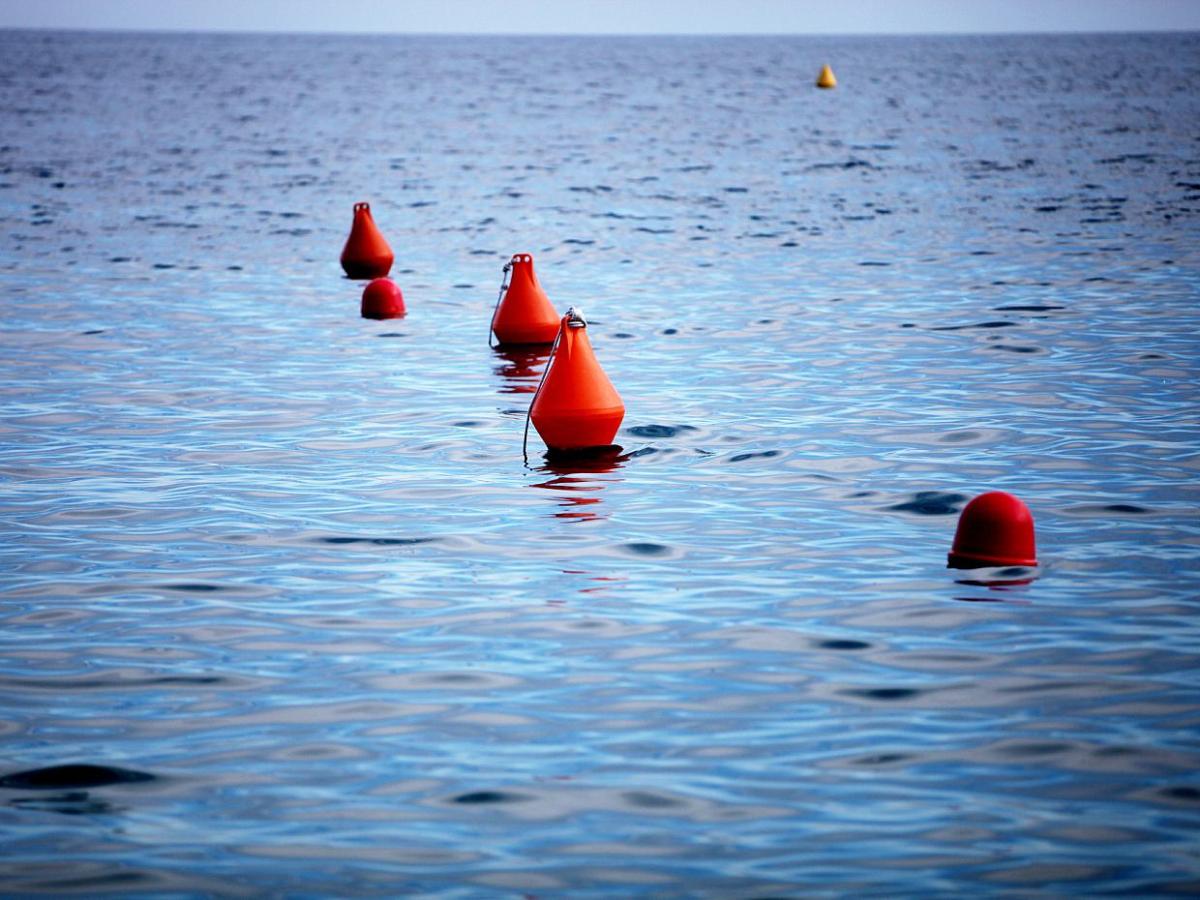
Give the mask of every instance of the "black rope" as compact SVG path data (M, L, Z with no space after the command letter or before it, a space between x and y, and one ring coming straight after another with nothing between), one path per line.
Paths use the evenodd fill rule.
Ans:
M524 463L528 466L527 444L529 427L531 419L532 408L541 392L548 374L563 332L564 324L560 321L560 326L553 343L538 386L527 410L522 448Z
M500 304L509 286L508 276L513 264L511 260L503 268L502 282L489 327L489 335L488 340L489 348L495 349L496 345L491 342L494 334L493 328L496 315Z

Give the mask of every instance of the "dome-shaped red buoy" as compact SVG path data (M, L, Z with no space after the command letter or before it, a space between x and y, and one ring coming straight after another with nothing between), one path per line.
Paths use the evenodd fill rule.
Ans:
M532 255L525 253L514 255L509 264L511 271L510 283L497 304L491 324L491 329L501 345L552 343L559 329L560 317L548 299L534 272Z
M543 381L531 404L530 419L551 451L564 452L611 446L625 413L623 402L596 359L586 332L586 322L581 312L571 308L561 321L557 346L550 361Z
M401 290L390 278L378 278L371 281L363 290L361 305L361 314L363 318L376 319L387 319L404 317L406 310Z
M1024 503L1013 495L1000 491L992 491L977 496L968 503L961 513L951 551L948 555L948 568L975 568L993 566L1037 566L1034 523L1031 513Z
M352 227L342 252L340 261L347 275L355 279L377 278L387 275L394 261L394 254L373 220L368 202L354 203Z

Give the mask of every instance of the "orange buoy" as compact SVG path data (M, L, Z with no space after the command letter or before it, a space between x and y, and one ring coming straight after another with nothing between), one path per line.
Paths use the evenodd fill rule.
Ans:
M549 301L534 272L532 255L526 254L515 254L505 268L505 275L511 270L511 280L506 290L503 286L492 318L491 329L501 345L546 344L553 342L559 330L559 316Z
M356 279L379 278L387 275L394 261L394 254L373 220L368 202L359 202L353 206L354 215L351 230L339 259L348 277Z
M361 302L361 314L363 318L378 319L387 319L404 317L406 310L401 290L390 278L376 278L367 285L363 292Z
M529 418L550 450L561 453L611 446L625 413L623 402L596 359L586 332L586 322L581 311L571 308L561 320L555 349L548 364L544 379L530 407Z
M1034 522L1028 507L1018 498L1003 491L990 491L976 497L969 502L961 513L951 550L948 555L948 567L961 569L985 567L1037 567Z
M832 89L836 87L837 81L831 68L828 64L824 64L820 72L816 81L816 87L824 89Z

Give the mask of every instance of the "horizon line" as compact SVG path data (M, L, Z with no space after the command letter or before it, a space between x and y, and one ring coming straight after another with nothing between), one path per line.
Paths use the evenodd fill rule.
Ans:
M1200 28L1147 27L1132 30L1096 28L1061 30L924 31L920 30L772 32L750 31L631 31L627 32L515 31L408 31L384 29L372 31L329 29L325 30L293 29L196 27L171 27L135 28L119 26L78 26L0 25L0 32L101 33L124 34L188 34L278 36L413 37L591 37L601 38L674 37L839 37L993 37L1176 34L1200 34Z

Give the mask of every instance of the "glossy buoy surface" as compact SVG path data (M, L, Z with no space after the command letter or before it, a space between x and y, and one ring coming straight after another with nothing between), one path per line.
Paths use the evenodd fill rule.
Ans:
M1016 566L1033 567L1037 565L1034 522L1028 507L1017 497L1002 491L992 491L980 495L971 500L961 513L951 551L948 555L948 568L975 568L991 566Z
M624 404L597 360L590 343L581 315L572 310L560 320L561 335L542 385L532 404L530 415L532 423L550 450L559 453L611 446L625 414Z
M547 344L553 341L559 329L560 318L537 279L531 254L522 253L512 256L510 282L494 313L492 321L492 331L501 345Z
M831 68L827 63L822 68L816 81L816 87L824 89L831 89L836 87L837 81Z
M394 261L394 254L373 219L368 202L359 202L354 205L351 231L344 246L340 260L344 270L349 277L357 279L377 278L387 275Z
M390 319L405 316L406 310L401 290L390 278L378 278L371 281L364 289L361 301L361 314L363 318L378 319Z

